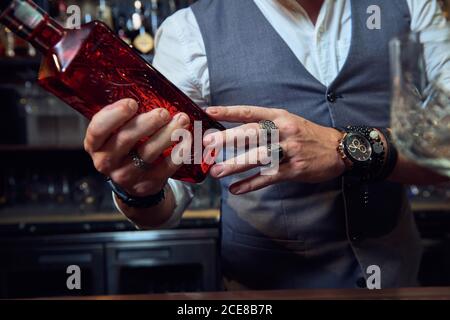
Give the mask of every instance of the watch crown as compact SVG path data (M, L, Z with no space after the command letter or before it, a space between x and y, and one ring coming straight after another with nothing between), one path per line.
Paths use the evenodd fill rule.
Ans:
M379 137L379 133L375 130L374 130L370 132L370 137L373 139L378 139Z

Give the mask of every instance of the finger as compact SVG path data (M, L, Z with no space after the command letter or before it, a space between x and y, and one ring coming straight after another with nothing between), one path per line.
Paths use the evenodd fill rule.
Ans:
M132 188L135 184L144 180L166 180L170 177L175 174L178 169L184 164L183 159L180 159L178 153L173 152L168 156L163 159L160 153L158 161L152 162L147 162L147 169L137 168L131 158L131 157L124 159L121 167L110 174L111 179L118 184L127 188ZM179 146L185 150L191 150L191 141L184 140L177 144L177 148ZM190 155L188 161L191 161Z
M269 164L271 160L266 146L262 146L260 147L254 148L249 151L238 156L215 165L211 169L211 176L215 178L221 178L225 177L250 170L263 165Z
M138 105L133 99L125 99L117 102L104 108L94 115L88 127L84 143L85 148L87 152L92 153L101 148L107 140L113 133L115 131L122 126L134 116L138 109Z
M275 120L279 115L279 110L277 109L260 107L252 106L231 106L227 107L211 107L206 109L206 112L213 118L218 121L235 122L243 123L258 122L264 120Z
M145 176L145 178L134 184L131 188L130 192L138 196L143 197L156 194L162 190L170 177L174 175L178 171L181 166L177 165L172 162L171 157L167 157L162 161L160 162L151 169Z
M165 158L157 163L150 164L148 170L144 171L141 169L135 167L133 163L129 161L124 164L124 166L119 169L114 171L110 176L113 181L119 185L130 194L134 196L142 197L157 193L163 188L168 179L174 175L180 168L183 164L175 164L170 156Z
M258 145L260 134L260 128L259 124L255 123L251 123L223 131L219 132L215 132L208 135L204 138L203 142L204 146L209 146L214 145L222 147L229 145L238 146L236 147L241 148L249 145L255 147Z
M259 190L271 185L281 182L286 174L284 170L280 169L277 174L269 175L262 175L259 173L253 176L238 182L230 186L230 192L235 195L240 195Z
M136 144L142 139L146 137L151 136L161 129L165 125L170 121L170 113L164 109L155 109L147 113L139 115L130 120L126 125L122 127L118 133L112 136L101 150L102 153L110 154L113 161L117 163L127 156Z
M164 151L173 145L177 141L172 141L172 135L175 131L179 129L183 129L187 130L190 125L190 120L188 116L184 113L180 113L175 116L172 121L155 134L151 139L139 148L138 152L141 157L145 162L150 163L154 162ZM186 135L190 133L186 131Z

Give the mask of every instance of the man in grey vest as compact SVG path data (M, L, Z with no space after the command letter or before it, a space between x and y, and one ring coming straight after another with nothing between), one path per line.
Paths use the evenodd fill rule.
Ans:
M444 18L436 1L410 0L327 0L201 0L189 8L178 12L167 20L158 32L154 66L201 106L223 106L206 109L210 116L224 123L229 130L206 137L204 143L236 133L238 129L264 130L263 123L279 130L280 139L276 150L283 158L277 174L268 176L256 175L254 165L216 164L210 174L222 182L221 254L223 272L229 288L266 289L352 287L363 286L373 267L381 271L381 287L415 286L421 254L420 241L402 184L439 183L443 178L409 162L401 156L395 157L395 150L388 137L390 88L388 43L395 35L443 24ZM179 167L169 157L162 163L152 163L171 143L171 135L175 130L189 127L189 118L181 113L172 120L163 109L136 116L136 102L124 99L106 108L94 117L86 134L85 148L91 155L98 170L112 179L117 207L140 228L152 229L175 226L193 195L190 186L170 179ZM435 60L431 55L425 58L431 76L450 61ZM133 145L144 136L151 136L150 141L135 151L135 162L128 156ZM369 161L368 148L374 152ZM349 136L360 138L347 141Z

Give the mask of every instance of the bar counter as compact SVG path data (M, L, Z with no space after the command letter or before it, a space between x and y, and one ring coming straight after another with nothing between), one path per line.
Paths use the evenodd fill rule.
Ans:
M347 289L294 290L284 291L241 291L227 292L205 293L188 293L166 294L143 295L103 296L98 296L78 298L67 298L71 299L100 300L190 300L194 301L203 300L450 300L450 287L429 288L417 288L387 289L379 290Z

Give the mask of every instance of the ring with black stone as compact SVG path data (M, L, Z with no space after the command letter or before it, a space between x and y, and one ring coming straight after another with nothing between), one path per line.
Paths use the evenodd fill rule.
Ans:
M278 144L270 144L272 145L268 145L267 148L269 158L272 158L272 156L274 152L278 154L278 162L281 163L285 158L285 153L282 147Z

